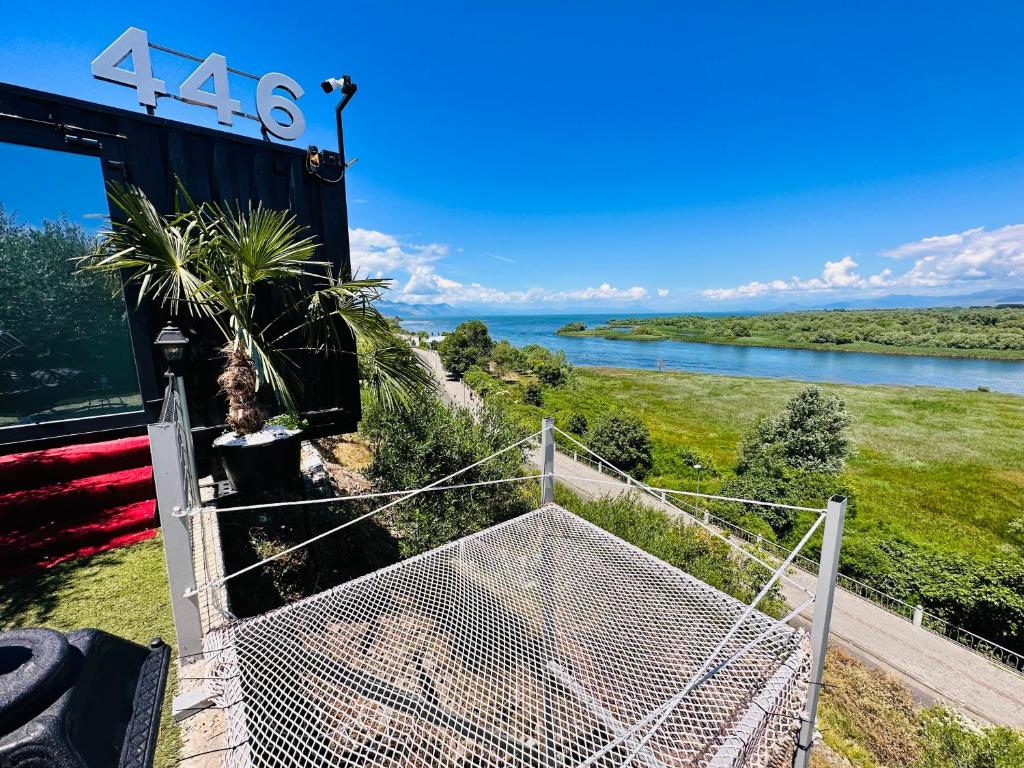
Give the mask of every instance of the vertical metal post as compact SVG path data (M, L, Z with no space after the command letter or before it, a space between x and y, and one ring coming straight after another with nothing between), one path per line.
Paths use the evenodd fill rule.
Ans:
M813 745L817 707L822 685L832 609L833 605L847 502L845 497L834 496L828 501L821 551L811 632L811 662L810 681L804 718L802 722L793 763L794 768L808 768L810 760L810 750Z
M198 597L185 597L186 593L195 588L191 540L187 517L174 515L187 509L185 472L181 462L182 449L177 425L173 421L150 424L148 428L161 530L171 598L171 604L180 658L202 652L202 629Z
M192 498L188 500L199 504L200 496L198 484L198 476L195 461L195 453L187 398L185 391L185 376L168 373L172 380L175 391L177 408L176 415L180 418L182 435L185 442L185 454L190 465L188 476Z
M917 604L913 610L912 618L912 622L915 627L921 627L923 622L924 609L921 604Z
M554 502L554 460L555 449L553 433L554 417L547 417L542 420L541 446L542 450L542 467L541 490L541 505Z

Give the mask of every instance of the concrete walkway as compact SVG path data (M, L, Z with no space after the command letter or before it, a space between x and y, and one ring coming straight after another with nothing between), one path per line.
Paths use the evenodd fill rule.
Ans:
M921 628L853 594L839 589L834 603L830 641L867 663L895 674L906 682L919 699L927 703L942 699L973 718L990 723L1024 728L1024 678L990 662L959 644ZM556 453L555 470L560 482L588 499L637 491L624 483L609 484L614 478L560 453ZM436 353L428 350L417 350L438 377L443 395L448 402L473 409L479 408L479 399L460 381L448 381ZM793 568L788 575L807 589L814 590L815 577ZM791 604L802 602L807 596L795 586L783 582L783 592ZM653 507L675 514L679 510L641 493L640 498ZM531 458L539 466L539 448ZM802 618L805 625L810 619L810 608ZM565 480L564 475L582 479Z

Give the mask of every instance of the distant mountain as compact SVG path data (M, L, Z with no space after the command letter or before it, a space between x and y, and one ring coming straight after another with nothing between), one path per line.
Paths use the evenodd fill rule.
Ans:
M448 304L412 304L400 302L385 302L378 303L378 308L384 315L404 319L459 315L458 310Z
M948 296L890 295L870 299L842 301L829 304L821 307L825 309L916 308L951 306L955 307L983 305L989 306L999 304L1024 302L1024 289L993 289L964 295Z

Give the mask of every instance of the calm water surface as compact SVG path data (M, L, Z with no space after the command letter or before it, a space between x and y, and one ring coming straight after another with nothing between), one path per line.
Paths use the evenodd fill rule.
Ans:
M917 385L969 389L985 386L995 391L1024 395L1024 361L1010 361L762 348L669 341L642 342L556 336L556 330L570 320L583 320L590 328L609 320L610 315L536 315L532 316L484 316L429 318L404 320L402 325L411 330L449 331L466 319L482 319L495 339L505 339L517 346L534 343L565 352L572 364L653 369L662 357L666 368L703 373L796 379L806 381L869 384Z

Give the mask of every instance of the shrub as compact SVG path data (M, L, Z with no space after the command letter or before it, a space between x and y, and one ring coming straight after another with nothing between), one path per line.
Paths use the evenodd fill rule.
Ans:
M534 372L537 376L540 382L548 386L556 387L564 383L566 376L563 368L553 362L545 361L534 366Z
M586 324L580 321L573 321L565 324L557 330L558 334L580 332L585 331L587 327Z
M495 344L491 352L491 359L498 374L503 375L513 372L522 373L528 372L529 368L528 362L525 354L506 340L502 340Z
M539 407L543 405L543 392L541 386L536 383L530 383L524 388L523 395L523 403Z
M907 542L856 537L845 543L841 555L841 571L910 603L921 603L931 613L1018 652L1024 651L1024 559L1015 555L1000 555L986 561L922 548Z
M600 416L590 425L587 437L587 443L590 448L622 471L642 477L653 467L652 444L648 429L640 418L627 412L617 412Z
M447 335L437 348L442 363L447 371L456 377L460 377L473 365L481 365L485 363L494 346L486 325L477 319L459 324L453 333Z
M811 386L798 393L777 416L760 419L744 437L739 446L740 459L737 468L738 472L763 471L779 462L792 469L834 473L841 471L851 451L847 430L851 420L843 400L836 395L824 393L818 386Z
M577 412L573 412L568 418L565 423L565 427L567 431L580 436L585 435L588 428L588 422L586 416Z
M556 501L567 509L622 539L687 572L704 582L748 604L762 587L769 575L766 570L746 559L740 561L733 557L731 547L713 538L698 526L687 526L678 518L671 518L664 513L646 506L634 494L584 501L559 485L556 489ZM758 607L772 615L779 616L786 605L777 584Z
M917 766L923 768L1009 768L1024 765L1024 733L1005 727L982 727L945 707L938 705L921 712L919 729L923 745L923 754Z
M447 406L437 399L427 399L410 409L408 413L387 413L373 406L365 417L361 429L374 444L374 459L366 473L378 490L386 491L420 487L480 460L522 438L525 433L500 412L486 407L481 410L476 419L467 411ZM518 484L507 483L459 490L425 493L395 507L391 522L399 538L399 547L403 556L414 555L507 519L528 510L528 504ZM511 477L521 474L525 456L523 448L507 452L458 476L458 482L462 483Z
M723 496L776 503L786 503L788 487L787 478L782 474L773 474L758 472L753 472L734 476L724 483L720 491ZM719 502L711 505L713 512L735 524L743 526L741 520L747 516L754 516L763 520L778 536L783 536L791 530L796 520L796 516L793 510L734 502Z

